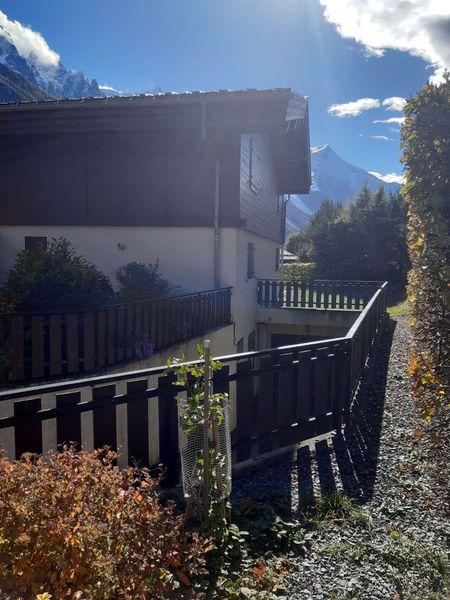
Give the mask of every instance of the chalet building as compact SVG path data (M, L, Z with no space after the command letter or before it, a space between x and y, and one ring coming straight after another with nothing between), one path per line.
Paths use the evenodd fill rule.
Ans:
M306 194L310 188L308 100L288 89L273 89L153 95L0 105L0 277L13 262L17 251L62 235L72 242L78 252L97 265L114 282L115 269L131 261L154 262L158 259L163 277L179 288L180 293L232 287L232 326L228 327L229 335L217 352L253 349L255 342L257 278L277 279L285 228L285 209L289 194Z
M229 394L233 462L244 467L261 455L292 448L293 444L337 431L348 418L369 359L384 327L387 283L338 281L280 282L278 270L284 238L285 209L289 194L310 191L310 161L307 100L286 89L262 91L251 90L44 102L0 105L0 275L13 263L17 250L36 247L52 237L63 236L113 280L116 268L131 261L153 263L159 258L162 275L179 289L179 296L81 310L0 313L0 350L7 349L0 364L0 448L13 459L25 452L47 453L68 440L88 450L107 445L118 451L118 464L166 465L169 484L179 482L179 449L185 442L178 436L177 387L170 384L165 359L168 355L194 358L197 343L208 337L223 365L212 381L213 391ZM153 348L146 355L148 340ZM279 347L303 343L293 348Z

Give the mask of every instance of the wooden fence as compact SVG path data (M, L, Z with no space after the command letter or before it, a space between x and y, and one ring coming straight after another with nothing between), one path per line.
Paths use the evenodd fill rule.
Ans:
M309 308L325 310L362 310L382 282L346 281L324 280L317 280L309 282L291 282L279 280L259 280L258 285L258 305L265 308Z
M386 305L386 284L382 284L375 292L345 337L221 357L222 367L214 376L213 391L230 393L233 407L233 445L234 461L238 462L295 443L340 427L347 417L367 359L382 329ZM89 449L106 445L119 449L119 465L137 460L146 466L162 462L168 469L168 482L173 483L179 478L179 467L176 395L181 391L162 367L0 392L0 443L13 458L25 451L44 452L65 441L73 441Z
M144 358L161 349L202 334L213 328L229 324L231 317L231 288L226 288L187 295L140 301L112 307L104 310L70 311L55 313L10 313L0 314L0 382L58 377L74 373L91 372L125 360Z

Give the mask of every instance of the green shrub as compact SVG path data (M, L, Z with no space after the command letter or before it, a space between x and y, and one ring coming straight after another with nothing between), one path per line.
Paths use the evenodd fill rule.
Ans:
M292 264L286 264L282 266L281 271L281 279L285 281L289 281L306 282L310 281L314 278L315 272L315 267L314 263L294 263Z
M400 194L387 197L382 188L372 193L365 184L353 200L335 216L334 221L323 223L311 232L310 237L312 246L311 257L316 265L317 273L320 278L360 280L388 280L390 291L396 290L396 299L400 299L404 291L409 264L406 241L406 212L403 199Z
M119 298L122 302L134 301L149 298L154 298L168 296L172 289L168 282L161 277L158 260L153 264L147 264L135 262L131 262L119 268L116 273L116 277L119 283L119 290L118 294Z
M113 290L108 279L97 267L90 263L83 257L77 255L73 246L69 241L63 238L54 238L49 242L48 246L31 250L23 250L18 252L15 262L6 274L0 295L4 298L4 303L18 310L28 310L32 311L94 308L103 307L112 302L114 298Z
M308 227L307 230L291 233L286 243L286 250L291 253L297 256L300 261L308 262L310 259L311 250L312 250L310 239L310 227Z
M450 279L450 240L449 236L450 214L450 180L449 175L450 153L450 75L448 72L441 86L425 85L415 98L411 98L406 105L402 140L404 151L403 161L406 166L406 182L404 189L408 210L408 244L412 267L409 277L408 296L411 308L411 323L413 335L412 352L410 358L410 371L413 381L413 389L417 396L420 409L427 423L439 412L448 412L448 367L450 359L448 332L450 328L450 297L448 283Z
M0 455L0 579L2 590L11 593L11 597L35 598L39 593L48 598L79 598L96 600L150 598L159 599L182 598L193 577L203 573L205 543L194 533L186 534L182 516L176 513L172 503L161 505L158 494L159 478L153 478L144 470L121 470L113 464L115 456L111 451L77 452L71 447L44 458L25 454L20 461L13 462Z

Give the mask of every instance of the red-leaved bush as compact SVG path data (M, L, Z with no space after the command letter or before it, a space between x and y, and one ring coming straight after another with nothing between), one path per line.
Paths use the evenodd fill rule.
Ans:
M182 519L171 503L161 504L158 493L159 478L152 478L146 470L121 470L114 465L115 454L109 451L79 452L67 446L62 451L43 457L24 455L20 461L11 461L0 454L0 592L9 592L12 598L35 598L41 593L43 598L112 599L150 598L161 599L191 597L189 588L192 578L204 572L204 553L206 546L196 535L184 531Z

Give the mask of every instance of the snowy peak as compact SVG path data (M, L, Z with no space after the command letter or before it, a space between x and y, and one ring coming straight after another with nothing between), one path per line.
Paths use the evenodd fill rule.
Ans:
M333 155L337 156L337 155L331 147L327 144L325 144L325 145L313 147L311 149L311 154L317 154L321 153L323 155Z
M104 95L95 79L90 81L81 70L75 73L65 67L58 55L48 48L48 52L52 54L52 60L44 62L31 52L27 54L21 53L14 43L13 38L8 30L4 25L0 24L0 62L17 73L33 86L37 86L52 96L59 98L76 98L98 96Z
M302 211L310 215L317 211L323 199L327 198L337 203L347 204L357 194L363 185L367 184L370 190L376 190L381 185L387 193L396 193L401 185L397 183L389 183L357 166L350 164L339 156L328 144L322 146L312 147L311 154L312 184L310 194L293 196L291 198L292 202Z

